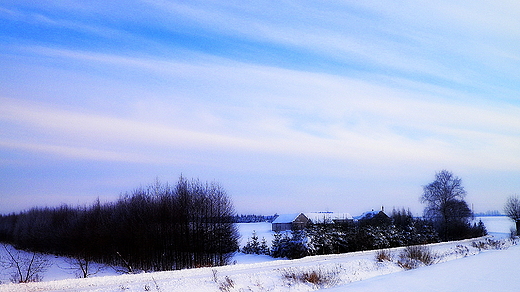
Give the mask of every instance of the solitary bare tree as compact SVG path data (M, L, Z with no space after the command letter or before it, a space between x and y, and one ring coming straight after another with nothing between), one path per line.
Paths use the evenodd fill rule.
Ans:
M65 269L72 270L77 278L87 278L98 273L99 272L104 269L103 265L96 263L88 256L80 253L72 256L65 259L65 262L69 264L69 267Z
M516 227L516 235L520 235L519 233L520 231L520 198L516 195L515 195L508 198L504 207L505 214L514 221L515 221Z
M461 182L461 179L455 176L447 170L443 170L435 174L435 181L423 187L423 194L420 201L427 204L424 211L426 217L434 222L443 240L447 240L450 236L450 228L460 225L464 225L472 215L472 213L464 199L466 192Z

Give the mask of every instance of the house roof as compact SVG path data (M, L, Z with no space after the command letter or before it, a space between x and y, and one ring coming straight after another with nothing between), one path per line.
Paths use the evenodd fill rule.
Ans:
M297 213L293 214L283 214L278 216L272 223L292 223L301 213Z
M355 219L359 219L357 220L364 218L372 218L377 216L381 213L387 216L383 211L377 211L371 210L373 211L369 211L365 212L361 215L360 216L356 216Z
M278 216L272 223L291 223L301 214L305 215L309 219L314 223L331 223L335 220L346 220L344 219L352 220L353 218L349 213L345 213L323 212L310 212L306 213L282 214Z
M353 218L349 213L345 213L325 212L312 212L310 213L305 213L306 216L314 223L333 223L334 220L352 220Z

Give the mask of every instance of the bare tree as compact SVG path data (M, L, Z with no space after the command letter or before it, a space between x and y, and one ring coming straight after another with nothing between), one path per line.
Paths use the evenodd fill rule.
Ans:
M50 265L49 260L42 254L34 252L30 253L20 252L22 251L16 251L9 247L8 245L4 244L3 247L6 251L8 256L8 261L4 263L5 267L12 270L11 281L15 283L21 283L36 282L41 280L42 278L41 274L45 272Z
M466 192L461 182L461 179L455 176L447 170L443 170L435 174L435 180L431 183L423 187L423 194L420 201L427 204L424 212L426 217L434 222L443 240L447 240L452 234L450 234L450 227L457 225L464 225L472 215L472 213L464 199Z
M82 254L78 254L64 260L70 266L66 269L72 270L77 278L87 278L91 276L96 274L104 269L103 265L95 263L90 257Z
M516 227L516 235L520 235L520 198L516 195L515 195L508 198L504 207L505 214L514 221L515 221Z

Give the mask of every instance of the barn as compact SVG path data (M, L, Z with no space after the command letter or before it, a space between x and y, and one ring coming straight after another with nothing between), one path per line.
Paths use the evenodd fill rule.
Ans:
M272 223L272 230L276 232L290 230L296 230L303 229L310 224L311 224L311 220L303 213L297 213L295 214L289 214L279 215Z
M325 212L319 212L305 213L306 217L310 219L313 224L324 224L345 223L351 221L355 220L354 219L349 213L339 213L327 211Z
M277 231L296 230L303 229L311 224L323 224L344 223L349 221L353 221L353 217L348 213L320 212L314 212L310 213L303 213L289 214L281 215L275 219L272 223L272 230Z

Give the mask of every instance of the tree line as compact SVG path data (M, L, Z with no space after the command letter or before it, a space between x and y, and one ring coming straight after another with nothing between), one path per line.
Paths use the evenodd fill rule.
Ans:
M274 257L299 258L311 255L323 255L404 246L439 242L440 239L431 222L420 218L414 218L409 210L393 210L391 217L385 216L374 216L370 213L356 221L348 221L332 223L315 223L301 230L295 230L285 233L276 232L270 247L266 248L265 239L260 240L254 233L241 251L245 253L267 254Z
M248 223L267 222L271 222L276 218L277 214L273 215L265 215L245 214L235 215L235 222L238 223Z
M239 234L234 221L235 211L232 203L223 188L218 183L203 183L197 180L190 180L180 177L176 185L172 186L158 182L147 187L137 189L120 197L116 202L102 203L98 200L89 206L75 208L65 205L53 208L35 208L16 214L0 216L0 241L12 244L15 248L67 256L85 261L94 261L124 268L125 272L133 272L137 270L156 271L229 264L233 252L237 251Z

